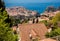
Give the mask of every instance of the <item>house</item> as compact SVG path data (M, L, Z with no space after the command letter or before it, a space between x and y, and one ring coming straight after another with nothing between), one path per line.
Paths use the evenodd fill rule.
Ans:
M19 15L30 16L34 16L38 13L35 11L28 10L22 7L12 7L10 8L6 8L6 10L10 17L11 16L15 16Z
M33 40L37 38L39 38L39 40L47 38L45 36L45 35L48 30L46 26L42 23L36 23L34 24L20 24L18 25L19 31L20 40L23 41L29 41Z

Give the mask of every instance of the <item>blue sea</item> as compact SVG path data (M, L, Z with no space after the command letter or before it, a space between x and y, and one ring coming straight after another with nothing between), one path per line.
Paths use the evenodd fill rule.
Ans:
M10 7L21 6L29 10L38 11L36 12L43 13L46 9L46 8L50 6L55 6L53 7L58 8L60 5L60 3L9 3L5 4L8 9Z

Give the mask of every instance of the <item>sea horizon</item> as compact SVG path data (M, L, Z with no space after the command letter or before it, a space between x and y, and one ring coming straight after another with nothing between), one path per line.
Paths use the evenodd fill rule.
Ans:
M7 3L9 4L5 4L6 8L15 7L23 7L29 10L36 11L40 13L43 13L46 9L47 7L52 6L56 8L60 7L60 3Z

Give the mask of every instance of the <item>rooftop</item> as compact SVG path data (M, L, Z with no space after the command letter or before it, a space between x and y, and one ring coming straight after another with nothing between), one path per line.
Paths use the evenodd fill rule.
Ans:
M35 24L20 24L18 25L20 32L21 41L31 41L31 38L33 38L33 39L37 37L39 37L41 39L45 39L46 38L45 35L48 29L47 28L43 23L39 23Z

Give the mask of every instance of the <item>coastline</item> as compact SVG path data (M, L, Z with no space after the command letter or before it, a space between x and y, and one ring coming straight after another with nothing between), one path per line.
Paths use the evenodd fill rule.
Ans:
M6 8L14 7L18 6L19 8L20 6L26 8L26 9L34 11L34 10L40 13L43 13L48 6L54 6L56 8L60 6L60 3L27 3L29 4L25 3L26 4L22 3L24 4L20 3L22 4L18 3L15 3L11 4L13 3L8 3L7 5L6 3Z

